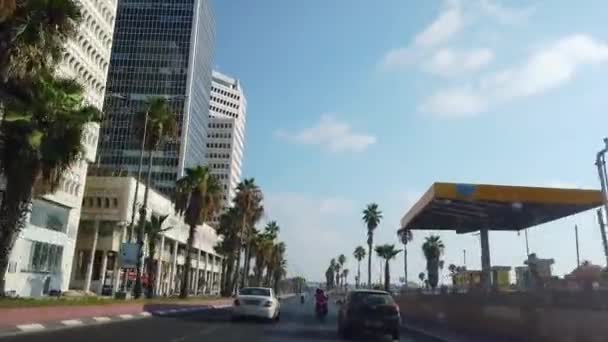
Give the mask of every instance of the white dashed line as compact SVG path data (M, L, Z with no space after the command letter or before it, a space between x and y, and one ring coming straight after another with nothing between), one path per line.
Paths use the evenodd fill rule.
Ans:
M16 325L18 326L16 327L22 331L31 331L42 330L46 328L41 324L33 323L35 324L30 324Z
M149 312L141 312L139 315L143 317L148 317L153 315Z
M97 322L107 322L112 320L108 317L103 316L99 316L97 317L93 317L93 321L94 320Z
M169 313L175 313L179 311L180 310L174 309L168 310Z
M161 315L166 315L167 313L167 311L157 311L156 314Z
M66 326L74 326L81 325L84 323L80 320L65 320L61 321L61 323Z
M132 319L133 317L133 315L131 314L122 314L117 316L123 319Z

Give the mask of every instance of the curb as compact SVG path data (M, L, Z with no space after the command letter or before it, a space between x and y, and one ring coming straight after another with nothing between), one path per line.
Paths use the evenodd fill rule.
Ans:
M0 328L0 338L24 334L44 332L95 325L122 322L143 319L153 317L169 317L174 315L211 310L227 309L233 305L224 304L222 305L210 305L187 308L180 308L140 312L131 314L122 314L110 316L98 316L41 323L32 322L27 324L22 324Z

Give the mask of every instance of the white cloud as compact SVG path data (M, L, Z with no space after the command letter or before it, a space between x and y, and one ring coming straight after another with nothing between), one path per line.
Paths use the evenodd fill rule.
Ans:
M448 8L444 11L426 28L414 37L414 42L417 46L428 47L436 46L447 41L460 31L463 27L463 21L462 14L459 7L453 3L451 3Z
M308 145L318 145L332 152L362 152L377 141L376 136L353 132L350 124L340 121L329 115L322 115L318 123L311 127L295 133L287 133L283 131L277 131L278 136L297 143Z
M562 85L570 81L583 66L608 62L608 45L584 34L576 34L562 38L530 56L521 64L492 73L481 78L475 87L449 89L440 91L428 98L421 107L422 110L441 117L460 117L478 114L494 104L518 98L537 95Z
M424 68L432 73L444 76L450 76L473 71L477 71L485 67L493 60L494 56L493 51L487 48L479 48L468 51L463 51L446 48L442 48L435 52L428 61L424 63Z
M528 20L537 8L533 7L513 8L504 6L500 1L488 0L480 0L479 5L482 12L492 17L497 19L502 22L508 24L518 24Z
M287 244L288 273L304 275L308 279L321 280L330 259L342 252L348 256L357 243L365 237L365 231L362 223L358 222L360 218L354 202L350 199L339 196L315 196L296 193L267 193L264 202L267 220L276 220L281 228L279 238ZM358 228L358 235L351 233Z
M485 110L487 105L484 98L480 96L476 93L466 89L461 89L455 88L437 92L429 98L420 106L420 110L424 112L428 112L438 117L456 118L473 116Z
M501 2L493 0L477 0L473 1L445 0L440 12L432 22L415 36L409 46L394 48L387 52L383 57L380 63L382 69L391 71L404 69L414 66L419 66L425 71L441 76L451 76L477 72L494 60L494 52L488 48L452 48L448 46L458 42L454 40L471 24L478 22L480 18L490 18L492 22L499 22L505 24L514 24L526 20L534 12L534 8L530 7L513 8L504 6Z

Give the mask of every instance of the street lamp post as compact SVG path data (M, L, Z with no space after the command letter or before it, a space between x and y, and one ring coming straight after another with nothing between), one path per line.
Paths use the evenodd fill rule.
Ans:
M596 158L596 164L600 181L604 207L605 212L608 214L608 189L607 191L608 176L606 172L605 155L608 150L608 138L604 138L605 147L597 153ZM607 265L608 265L608 241L606 235L605 227L600 223L600 230L603 243L603 247ZM598 212L598 218L601 222L601 212Z

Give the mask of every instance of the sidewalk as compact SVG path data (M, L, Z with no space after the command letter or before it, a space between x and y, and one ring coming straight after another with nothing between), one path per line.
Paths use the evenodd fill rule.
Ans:
M13 330L22 331L42 330L46 326L61 325L68 326L84 324L85 321L105 322L115 319L129 319L154 315L164 315L231 306L231 299L208 299L179 301L177 298L175 302L161 299L157 301L152 300L146 301L99 305L92 305L80 306L76 305L15 308L0 308L0 333Z
M436 339L443 342L522 342L511 338L492 336L474 335L461 333L450 329L443 325L404 318L403 326L408 330Z

